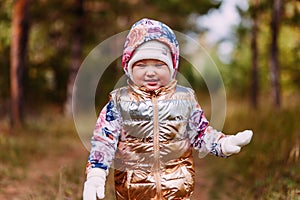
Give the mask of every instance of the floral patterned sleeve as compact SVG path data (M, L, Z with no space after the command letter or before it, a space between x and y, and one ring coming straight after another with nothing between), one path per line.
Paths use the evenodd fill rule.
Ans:
M207 119L206 119L202 110L198 104L196 104L196 106L190 117L189 122L189 137L192 145L199 153L199 157L201 158L205 157L208 153L210 153L216 156L222 157L226 157L222 152L221 148L221 144L218 142L221 138L225 136L223 133L219 132L209 125L209 123Z
M112 100L110 100L107 104L102 110L97 120L91 141L92 146L88 160L88 163L86 169L87 174L91 168L101 168L108 171L114 157L115 152L117 148L118 139L120 131L120 116Z

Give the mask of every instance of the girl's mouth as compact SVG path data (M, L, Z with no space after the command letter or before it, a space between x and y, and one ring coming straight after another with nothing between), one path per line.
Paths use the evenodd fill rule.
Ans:
M146 84L152 86L157 85L158 81L156 80L149 80L144 82L148 83Z

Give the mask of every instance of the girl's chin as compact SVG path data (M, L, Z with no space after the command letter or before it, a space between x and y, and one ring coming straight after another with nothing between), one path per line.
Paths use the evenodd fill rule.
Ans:
M145 85L145 86L148 90L153 91L159 89L159 85Z
M148 87L150 86L146 86L147 89L151 91L155 91L156 90L160 88L158 87L154 87L152 86Z

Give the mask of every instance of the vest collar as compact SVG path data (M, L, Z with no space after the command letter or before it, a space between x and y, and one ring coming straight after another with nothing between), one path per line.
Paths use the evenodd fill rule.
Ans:
M134 94L135 95L137 95L143 98L147 98L158 97L164 95L169 94L173 92L177 84L177 80L173 80L167 85L156 90L152 91L143 86L141 87L140 87L135 84L129 79L128 82L129 87L130 87Z

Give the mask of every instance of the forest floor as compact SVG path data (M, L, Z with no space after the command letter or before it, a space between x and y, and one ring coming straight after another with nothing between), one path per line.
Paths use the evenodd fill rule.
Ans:
M212 186L212 182L210 177L209 179L208 170L209 172L208 164L204 161L206 160L197 159L196 155L195 158L195 169L196 173L195 177L195 186L194 193L192 197L192 200L209 200L209 193Z
M14 168L13 165L9 170L9 176L1 177L0 198L2 200L9 200L38 199L36 200L45 199L54 199L58 200L67 199L80 199L83 184L79 184L84 182L84 163L87 158L87 152L79 142L72 141L72 144L68 144L68 148L58 154L55 150L50 152L45 156L37 158L33 157L24 168L18 167ZM70 176L76 176L80 181L75 182L72 180L66 180ZM80 173L75 174L71 174L75 167L79 168L79 166L82 166L82 170L76 170ZM57 148L54 145L53 148Z
M196 184L192 200L238 199L251 200L255 199L290 200L300 200L300 177L299 172L300 162L299 112L300 114L299 98L293 101L289 100L289 104L282 108L275 110L266 106L257 110L245 109L245 103L241 101L229 102L225 123L223 131L228 134L233 134L240 130L251 129L254 133L251 143L245 147L239 154L223 160L210 155L201 160L195 155ZM31 115L24 128L10 132L8 119L0 119L0 200L81 200L83 187L85 179L85 166L89 152L82 143L75 129L73 120L66 119L58 112L51 110L41 114ZM109 174L106 186L106 199L114 200L113 172Z
M5 158L3 150L1 154L3 160L8 159L6 163L0 163L0 195L0 200L22 200L26 199L35 200L65 200L63 199L73 200L82 199L82 192L85 175L84 173L88 152L75 132L71 133L71 128L66 135L57 137L58 133L52 137L46 136L47 133L39 133L41 128L28 128L35 133L27 135L15 135L9 136L0 134L0 143L3 144L1 150L6 146L8 156ZM208 200L208 192L211 185L207 178L207 169L204 161L196 158L195 161L196 172L195 189L192 199ZM114 199L113 173L110 173L107 181L106 190L106 199L110 200ZM5 132L6 128L0 127L0 132ZM28 144L32 147L27 147Z

